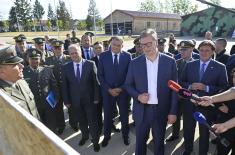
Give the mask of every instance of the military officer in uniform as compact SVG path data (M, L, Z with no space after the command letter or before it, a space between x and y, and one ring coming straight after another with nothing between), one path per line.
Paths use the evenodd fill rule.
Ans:
M70 37L70 43L69 41L68 48L69 46L69 45L74 44L80 44L80 39L76 37L72 37L71 39ZM69 55L69 53L67 49L66 51L65 49L64 54Z
M42 52L37 49L33 48L27 50L27 52L29 59L29 66L25 68L23 72L24 74L25 79L28 83L31 90L34 95L36 104L42 123L44 124L50 129L54 132L56 132L55 110L54 106L49 104L46 99L46 98L51 90L54 93L55 99L53 100L58 101L58 91L55 78L52 69L48 67L39 66L41 58L41 53Z
M57 82L57 86L59 90L58 101L58 102L55 108L56 114L56 122L57 130L58 134L62 134L65 127L65 121L63 107L63 101L61 92L62 92L61 88L62 82L62 65L67 63L67 62L71 61L70 56L63 54L63 42L58 40L56 40L52 42L54 56L46 58L45 65L52 67L55 78ZM73 118L72 120L71 116L69 121L72 126L75 126L73 122Z
M27 48L26 47L26 37L21 35L17 36L16 35L13 39L15 40L15 45L16 43L15 47L17 55L17 56L21 57L24 61L23 62L24 65L28 65L27 57L26 52Z
M40 51L41 55L41 63L43 64L44 63L46 58L51 56L54 54L50 51L46 51L45 48L45 39L41 37L38 37L33 39L35 44L34 44L36 49Z
M159 52L160 52L167 55L171 57L173 57L173 54L169 52L166 52L165 49L166 47L165 42L166 44L166 39L162 38L158 38L158 48Z
M7 46L9 47L3 46L5 47L0 47L0 90L4 92L14 100L20 106L36 118L39 119L38 111L37 110L34 99L34 96L31 91L28 85L23 78L23 70L24 66L22 65L23 59L17 56L16 57L16 52L13 46Z

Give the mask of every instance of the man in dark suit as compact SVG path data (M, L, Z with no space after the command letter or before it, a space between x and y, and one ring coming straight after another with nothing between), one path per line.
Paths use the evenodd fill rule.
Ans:
M174 59L162 53L158 52L157 45L157 34L153 29L148 29L141 33L140 37L140 41L144 54L135 59L130 63L126 80L125 84L127 92L134 98L133 109L133 116L136 126L136 146L135 155L145 155L147 147L146 144L150 130L152 127L152 132L154 144L154 155L164 155L164 140L167 121L171 124L176 121L177 105L177 96L174 92L169 89L167 84L169 80L177 81L177 73L176 64Z
M58 101L58 102L55 108L56 122L57 130L58 134L62 134L64 130L65 126L65 121L63 107L62 90L62 73L63 75L62 69L62 65L68 63L70 60L71 62L70 56L63 54L63 42L58 40L55 40L51 43L53 47L54 56L53 56L46 58L45 65L46 65L50 66L53 70L54 75L57 82L57 86L59 90ZM77 122L73 120L75 116L70 114L72 113L69 110L69 123L74 130L77 131Z
M215 46L213 42L208 40L204 40L206 41L201 42L199 46L199 51L200 59L187 63L185 70L182 77L182 86L187 89L189 89L195 93L200 96L211 95L216 94L220 90L227 86L228 82L227 74L225 66L217 61L213 60L212 56L215 50ZM215 118L215 111L210 107L205 108L201 107L197 107L189 101L185 101L183 107L183 117L184 123L183 127L184 133L184 144L185 150L183 154L185 155L189 155L193 150L194 135L196 123L193 117L193 112L196 110L200 111L207 119L210 124ZM199 135L200 133L199 142L199 155L207 155L209 146L209 131L207 127L199 124Z
M189 40L184 40L186 41L182 41L178 44L180 45L179 50L179 51L181 55L181 59L180 59L176 61L177 66L178 78L178 83L181 84L182 75L185 68L186 63L187 63L193 60L192 55L193 49L192 42ZM167 137L166 142L169 142L175 140L179 138L180 124L182 113L183 106L182 106L184 101L183 99L179 99L178 102L177 118L176 122L172 125L172 134L168 139Z
M91 45L92 45L91 36L87 34L84 34L81 38L81 44L82 58L89 60L93 57L94 57L93 49Z
M21 107L28 112L37 119L40 119L37 108L35 103L34 96L25 80L23 78L23 70L24 66L22 65L23 59L17 56L16 53L15 48L12 46L5 46L1 47L0 45L0 90L7 94L9 96Z
M230 56L226 53L227 40L224 38L218 38L217 40L216 38L215 45L215 60L216 60L224 64L225 65L226 65Z
M97 120L97 114L95 104L97 104L99 99L98 81L97 76L97 70L94 62L88 60L82 59L80 47L76 44L71 44L68 49L72 62L66 64L63 68L64 72L63 81L63 88L62 93L65 105L70 108L74 109L77 115L82 135L82 138L79 143L80 146L84 145L89 138L89 132L92 137L92 141L94 145L94 151L97 152L100 150L99 141L98 127ZM89 125L89 130L87 129Z
M111 137L111 130L113 114L116 104L118 105L122 129L122 134L125 145L129 145L129 137L128 114L128 95L124 88L124 84L128 68L129 62L131 61L131 57L130 53L122 51L123 44L123 40L117 37L112 37L111 44L111 50L104 52L100 55L98 72L98 76L102 89L103 102L104 114L104 139L102 142L103 147L107 146L109 141Z

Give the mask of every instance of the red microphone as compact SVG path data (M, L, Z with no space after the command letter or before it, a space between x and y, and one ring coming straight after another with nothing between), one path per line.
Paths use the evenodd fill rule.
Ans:
M200 97L195 94L194 94L189 90L181 87L179 84L172 80L169 80L168 83L168 87L172 90L178 93L179 96L185 99L190 99L194 100L198 102L202 101ZM214 105L212 104L210 105L214 107Z

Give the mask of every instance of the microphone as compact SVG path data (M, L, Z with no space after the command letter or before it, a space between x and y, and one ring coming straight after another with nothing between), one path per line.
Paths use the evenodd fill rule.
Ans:
M189 90L181 87L179 84L172 80L169 80L168 83L168 87L172 90L178 93L179 96L185 99L190 99L194 100L198 102L202 101L200 97L195 94L194 94ZM212 104L210 105L214 107L214 104Z
M226 139L225 138L220 136L220 134L216 133L215 132L213 128L208 124L206 119L204 115L202 113L198 112L194 112L194 118L198 123L206 126L209 130L210 131L214 134L214 136L218 138L220 141L220 143L226 147L228 147L230 144L230 142Z

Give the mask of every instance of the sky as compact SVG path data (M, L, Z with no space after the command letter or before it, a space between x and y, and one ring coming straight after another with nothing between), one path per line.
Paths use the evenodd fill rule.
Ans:
M96 5L99 12L102 18L104 18L110 14L110 13L116 9L129 10L137 11L140 7L140 3L144 1L145 0L96 0ZM85 19L87 15L88 12L89 0L64 0L65 3L67 8L72 11L72 15L74 19ZM1 0L0 3L0 14L3 18L4 19L8 19L9 13L10 8L12 7L15 0ZM39 1L43 6L45 10L45 15L44 19L46 19L47 13L48 4L50 3L54 8L54 4L58 4L58 0L39 0ZM221 3L223 7L231 8L235 8L235 3L230 2L234 0L220 0L223 2ZM207 5L203 4L200 3L195 0L190 0L191 2L195 4L199 4L199 10L201 10L207 8ZM35 0L31 0L31 5L33 5Z

